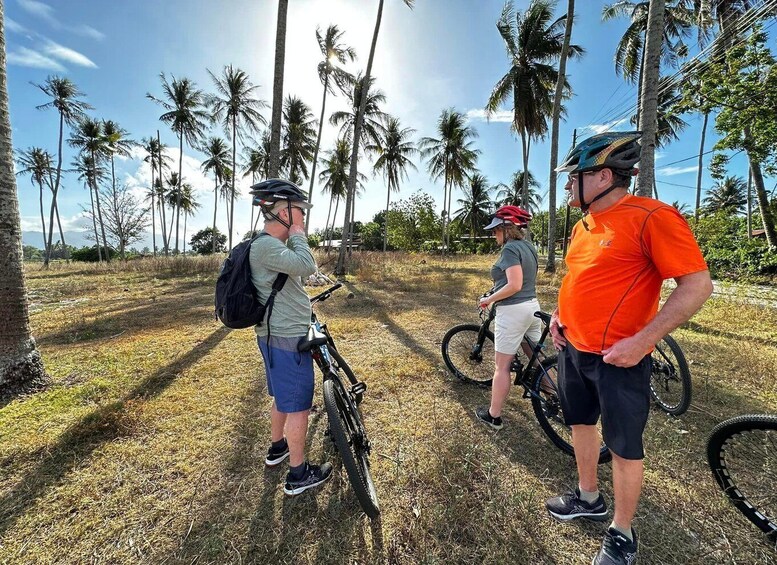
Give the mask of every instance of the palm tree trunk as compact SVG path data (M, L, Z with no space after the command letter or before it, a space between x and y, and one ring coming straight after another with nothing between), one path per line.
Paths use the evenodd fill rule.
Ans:
M331 240L331 231L329 231L329 224L332 208L332 203L334 199L334 194L330 194L330 202L328 210L328 213L325 225L324 231L324 235L325 239Z
M448 197L447 198L448 193L447 163L446 165L446 171L444 181L444 190L442 211L441 220L442 227L441 242L441 250L443 254L445 252L446 230L446 223L447 213L446 209Z
M232 158L231 193L229 228L229 249L232 249L233 224L234 218L235 185L237 175L236 170L236 130L237 126L236 121L236 117L233 113L232 120ZM214 221L214 237L215 235L215 219Z
M644 76L641 94L641 118L643 135L641 144L642 148L640 162L640 174L638 178L636 194L640 196L651 196L655 174L654 167L654 156L656 141L657 111L657 102L661 49L663 37L663 28L665 5L665 0L651 0L649 5L648 26L645 48L646 52Z
M103 244L106 254L106 261L110 263L110 254L108 247L104 224L102 219L99 195L99 189L97 185L96 172L96 157L93 149L91 152L93 168L92 178L94 185L94 189L98 219L100 226L103 239ZM100 257L99 249L100 245L98 240L98 257Z
M156 248L155 225L155 176L155 168L153 164L154 157L152 154L151 159L152 166L151 169L152 179L151 186L151 204L152 226L152 249L153 257L156 257Z
M96 244L97 244L98 258L98 262L102 262L102 256L100 248L101 248L97 227L96 214L95 208L94 199L93 189L90 182L89 190L90 194L91 209L93 222L93 226Z
M57 174L55 179L55 183L52 194L52 200L50 212L49 231L48 242L46 246L44 257L44 263L43 268L47 269L49 265L52 242L52 231L51 226L53 226L54 218L54 210L59 187L61 171L62 157L62 145L64 126L64 117L62 113L60 113L59 135L58 150L58 157Z
M250 231L252 238L253 236L255 231L254 218L254 214L255 206L253 206L253 201L251 207ZM256 173L252 171L252 185L256 184ZM258 221L258 216L257 219Z
M695 223L698 223L699 218L701 199L701 190L703 167L703 158L707 125L708 125L709 112L704 112L703 122L700 145L698 163L696 190L696 196L694 218Z
M43 199L43 185L41 181L39 181L39 192L40 214L42 226L42 231L44 247L44 253L48 255L48 242L46 234L46 228L44 212Z
M186 237L187 225L188 213L184 213L184 222L183 243L183 255L185 255L186 251Z
M280 147L281 125L285 55L285 43L287 22L288 0L279 0L276 34L276 43L272 110L271 133L271 143L269 159L269 168L270 178L278 177L280 165Z
M325 114L325 109L328 86L329 78L328 72L325 79L322 103L322 108L319 123L319 128L316 145L315 147L311 172L308 200L311 204L313 194L316 168L318 155L320 147L323 126ZM311 214L309 212L306 216L306 222L305 226L306 232L308 231Z
M388 224L388 219L390 200L391 187L389 183L387 190L387 197L386 208L384 218L384 228L383 249L384 254L387 249Z
M163 245L165 256L169 256L169 236L166 238L165 212L163 198L158 200L162 215ZM161 143L160 133L157 129L157 140L159 149L158 160L160 185L163 189L163 149Z
M349 175L346 194L346 211L351 210L351 204L355 197L358 169L358 151L365 109L368 96L372 66L381 23L384 0L379 0L378 11L371 46L367 67L363 81L362 92L360 103L354 126L354 133ZM341 275L345 273L345 246L341 246L335 273ZM345 229L348 224L348 214L346 214Z
M768 246L773 250L777 249L777 234L769 203L768 196L765 187L760 165L748 152L748 157L750 161L750 169L757 198L760 212ZM749 138L749 128L745 127L745 137Z
M747 196L747 204L746 221L747 235L748 239L752 238L752 171L748 169Z
M452 192L454 187L452 183L448 191L447 214L448 221L446 228L446 236L445 247L446 253L449 249L450 245L450 226L452 222L451 220L452 196Z
M4 25L4 6L0 2L0 255L3 259L3 267L0 272L0 320L0 392L10 393L29 388L41 388L47 380L42 360L31 334L23 265L22 235L16 184L13 172L14 168L12 149L11 128L8 107Z
M548 246L545 273L555 273L555 243L556 221L557 174L555 170L558 163L558 143L561 101L566 75L566 66L574 18L574 12L575 4L574 0L569 0L566 14L565 31L559 63L558 76L554 96L551 136L551 146L548 203Z
M644 43L638 75L638 81L636 97L637 97L636 104L636 121L637 129L643 128L640 122L641 116L641 98L644 79L644 71L646 63L646 51Z
M653 184L653 194L655 199L658 200L659 200L659 196L657 188L657 183L654 175Z
M334 228L336 221L336 217L338 212L340 199L339 195L336 199L335 208L334 214L332 220L332 225L330 231L330 249L331 247L331 240L333 237ZM344 240L344 232L341 236L341 248Z
M176 192L175 222L176 239L175 242L175 254L179 253L179 223L180 211L181 187L183 182L182 173L183 147L183 135L182 131L179 135L179 146L180 150L179 163L179 169L178 184Z
M212 239L212 253L216 254L216 221L217 215L218 193L218 176L214 174L214 214L213 218Z
M169 256L167 231L166 224L166 213L164 201L164 197L159 197L157 200L157 204L159 208L160 212L160 222L162 231L163 245L163 251L165 256Z
M64 255L67 262L69 263L69 251L66 243L58 210L58 206L55 206L55 214L57 222L58 230L59 231ZM54 226L49 226L49 229L52 230Z

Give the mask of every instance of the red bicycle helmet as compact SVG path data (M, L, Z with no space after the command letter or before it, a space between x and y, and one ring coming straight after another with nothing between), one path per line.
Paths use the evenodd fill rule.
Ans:
M523 228L527 227L532 218L531 213L521 207L512 205L506 205L499 208L496 212L492 220L484 229L489 230L510 225L514 225Z

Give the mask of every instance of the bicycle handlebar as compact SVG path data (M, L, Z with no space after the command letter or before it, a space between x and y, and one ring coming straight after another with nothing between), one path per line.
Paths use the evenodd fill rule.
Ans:
M329 298L334 291L342 287L342 283L337 283L331 287L323 292L311 298L310 299L311 305L317 302L323 301Z

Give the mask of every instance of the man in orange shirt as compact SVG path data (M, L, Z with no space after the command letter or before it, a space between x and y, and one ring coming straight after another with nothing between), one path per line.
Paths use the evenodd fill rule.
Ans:
M546 506L551 515L562 521L584 518L602 521L608 518L607 506L597 487L597 467L600 443L596 425L601 415L603 439L612 452L615 507L612 523L605 534L601 549L593 561L594 565L632 564L637 554L637 535L631 525L639 499L643 477L643 453L642 438L650 407L650 353L658 341L692 316L712 293L712 285L707 267L687 222L674 208L656 200L627 194L640 154L640 131L597 134L573 147L558 170L569 172L569 205L580 207L585 216L573 229L566 261L569 270L560 288L558 309L553 313L550 328L554 344L559 351L559 394L566 422L571 425L579 478L578 489L548 500ZM662 281L673 277L678 285L658 311Z

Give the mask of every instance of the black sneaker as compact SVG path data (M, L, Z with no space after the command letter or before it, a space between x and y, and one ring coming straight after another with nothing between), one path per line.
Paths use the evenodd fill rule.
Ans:
M501 430L503 427L502 417L495 418L490 415L489 407L480 407L475 410L475 414L478 420L495 430Z
M608 528L603 539L601 548L592 561L592 565L632 565L636 562L637 552L637 537L634 529L631 530L633 541L629 540L626 536L612 528Z
M288 443L284 441L284 446L278 450L274 450L271 446L268 450L267 456L264 463L268 466L275 466L281 463L289 457L289 452Z
M286 495L293 496L300 494L307 490L318 486L322 484L331 477L332 467L330 463L324 463L320 466L312 465L307 462L305 472L301 478L297 479L293 479L290 471L287 476L283 491Z
M579 491L576 487L576 489L556 497L551 498L546 501L546 507L550 514L555 518L562 521L567 521L578 518L585 518L596 521L603 521L607 519L608 515L607 506L601 493L597 500L593 503L586 502L580 498Z

